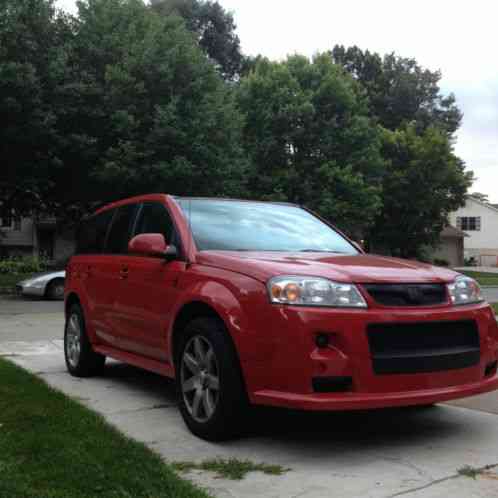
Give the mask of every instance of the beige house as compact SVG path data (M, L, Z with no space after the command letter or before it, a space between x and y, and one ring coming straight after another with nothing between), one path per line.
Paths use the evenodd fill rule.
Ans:
M471 196L467 196L465 205L454 212L450 214L450 223L457 228L464 232L467 236L464 243L464 253L466 258L474 257L478 265L483 266L498 266L498 209L496 206L482 202Z
M441 243L432 253L432 260L439 260L448 262L450 267L464 266L464 240L468 235L453 226L449 225L441 231Z
M38 256L43 257L55 262L64 260L74 252L74 230L62 230L57 226L56 219L36 216L23 218L4 217L0 219L0 258L12 256Z

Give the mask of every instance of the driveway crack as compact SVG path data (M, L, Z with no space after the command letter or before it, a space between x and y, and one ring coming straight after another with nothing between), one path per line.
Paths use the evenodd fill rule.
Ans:
M462 477L462 475L458 473L442 478L434 480L424 485L405 490L388 496L387 498L393 498L413 493L420 491L441 483L458 478ZM477 473L480 473L498 467L498 463L495 464L487 465L475 469Z

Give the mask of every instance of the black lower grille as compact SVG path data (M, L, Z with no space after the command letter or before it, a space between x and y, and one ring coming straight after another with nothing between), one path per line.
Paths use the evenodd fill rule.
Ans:
M457 321L453 322L435 322L372 324L368 325L367 332L374 372L380 374L421 373L465 368L478 364L480 360L480 348L478 328L474 321Z
M352 391L352 377L314 377L312 380L313 390L318 393L337 392L343 392Z
M402 306L424 306L442 304L447 302L447 294L445 284L364 284L363 286L373 299L378 303L387 306L401 307Z

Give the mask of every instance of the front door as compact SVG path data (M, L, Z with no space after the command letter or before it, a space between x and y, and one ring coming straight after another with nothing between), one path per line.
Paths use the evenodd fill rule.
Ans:
M167 330L172 306L176 299L178 293L177 282L180 275L185 269L185 263L181 261L167 261L161 258L129 255L121 258L123 275L119 292L115 302L115 316L119 318L119 325L122 342L124 348L144 356L164 361L168 357ZM175 235L172 221L167 209L161 202L143 202L140 208L133 236L144 233L159 233L163 234L167 243L171 244Z

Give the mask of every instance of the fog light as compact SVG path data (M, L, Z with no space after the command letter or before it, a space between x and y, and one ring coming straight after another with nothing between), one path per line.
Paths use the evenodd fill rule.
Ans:
M319 348L326 348L329 344L329 337L327 334L321 333L322 334L318 334L315 339L316 346Z

